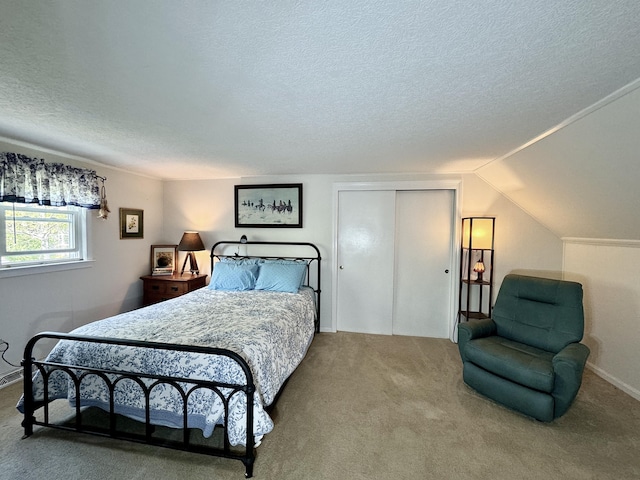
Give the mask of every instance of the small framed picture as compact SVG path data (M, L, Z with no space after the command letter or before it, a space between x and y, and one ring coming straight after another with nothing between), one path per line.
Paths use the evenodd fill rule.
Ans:
M172 275L177 269L177 245L151 245L151 269L152 275Z
M235 185L235 196L234 200L235 214L235 227L298 228L302 228L302 184L270 184L268 185Z
M143 210L126 208L120 208L120 239L137 238L143 238L144 227L143 220Z

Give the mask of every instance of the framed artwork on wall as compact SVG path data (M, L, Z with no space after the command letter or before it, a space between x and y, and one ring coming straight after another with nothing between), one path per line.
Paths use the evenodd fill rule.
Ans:
M302 215L303 211L302 192L302 184L269 184L265 185L236 185L234 199L235 227L290 228L302 228Z
M151 269L152 275L173 275L177 269L177 245L151 245Z
M143 220L143 210L127 208L120 208L120 239L137 238L143 238L144 227Z

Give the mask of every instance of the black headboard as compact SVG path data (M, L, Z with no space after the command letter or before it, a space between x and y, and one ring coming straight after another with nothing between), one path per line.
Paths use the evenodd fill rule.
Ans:
M307 268L305 284L313 289L316 295L316 311L317 315L315 329L319 333L320 311L321 276L321 257L320 252L316 245L306 242L278 242L256 241L220 241L214 244L211 250L211 270L212 276L216 262L223 258L234 258L238 259L249 258L303 260L307 262Z

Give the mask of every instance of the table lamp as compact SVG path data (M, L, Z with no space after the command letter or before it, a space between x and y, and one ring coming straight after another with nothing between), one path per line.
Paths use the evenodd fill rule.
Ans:
M188 259L190 263L190 271L192 275L197 275L199 271L194 251L200 251L205 249L204 245L200 237L198 232L192 231L185 231L178 246L178 250L188 252L182 267L181 276L184 272L187 261Z

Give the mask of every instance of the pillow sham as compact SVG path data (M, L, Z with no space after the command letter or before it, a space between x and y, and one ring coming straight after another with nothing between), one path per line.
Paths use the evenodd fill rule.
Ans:
M219 257L219 263L228 263L238 265L256 265L260 263L261 259L257 258L235 257Z
M228 262L218 262L213 269L212 279L208 288L215 290L229 290L238 291L253 290L258 276L259 265L239 265Z
M302 264L306 266L308 262L304 260L284 259L260 259L258 264L268 264L266 263L275 264L290 264L297 265Z
M255 290L267 290L293 293L297 293L303 282L306 272L307 266L305 262L283 263L268 262L260 265L258 276L255 286Z

